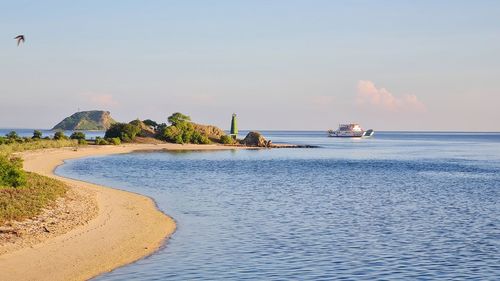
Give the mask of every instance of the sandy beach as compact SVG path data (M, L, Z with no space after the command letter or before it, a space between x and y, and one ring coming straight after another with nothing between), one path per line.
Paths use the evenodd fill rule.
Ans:
M54 169L66 160L89 156L125 153L140 150L203 150L234 149L236 148L213 145L142 144L114 146L89 146L76 149L72 148L51 149L21 153L26 170L61 180L68 184L73 201L87 201L84 206L89 211L81 216L82 221L78 223L54 223L54 228L59 231L46 231L47 235L28 237L21 239L0 252L0 280L85 280L135 261L156 251L176 229L174 220L158 210L150 198L137 194L61 177L54 175ZM82 205L74 205L82 211ZM68 215L74 210L67 210ZM64 207L71 209L72 205Z

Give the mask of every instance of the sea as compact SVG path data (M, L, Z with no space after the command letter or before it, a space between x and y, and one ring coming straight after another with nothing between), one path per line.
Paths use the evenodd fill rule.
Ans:
M378 132L370 139L327 138L325 132L305 131L264 131L264 135L275 143L309 144L317 148L205 151L172 151L138 152L119 155L99 156L67 161L56 170L57 174L146 195L154 199L159 209L176 219L178 229L159 251L143 259L99 276L94 280L384 280L500 280L500 133L438 132Z

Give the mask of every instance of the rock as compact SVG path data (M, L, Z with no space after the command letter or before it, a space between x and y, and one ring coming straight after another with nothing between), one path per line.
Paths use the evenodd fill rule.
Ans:
M213 141L218 142L223 135L226 135L224 131L221 129L215 126L209 125L205 125L194 123L192 123L194 130L198 132L203 135L206 135L209 139Z
M242 144L248 146L264 147L268 147L272 144L270 140L269 141L264 138L261 133L254 131L252 131L247 134L247 136L242 140Z

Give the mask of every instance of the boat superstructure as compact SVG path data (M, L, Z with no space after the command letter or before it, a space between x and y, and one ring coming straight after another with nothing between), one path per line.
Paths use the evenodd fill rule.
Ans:
M328 133L329 137L369 137L373 135L374 131L371 129L365 131L365 130L361 128L359 124L355 123L350 123L348 124L340 124L338 129L334 131L335 130L329 130Z

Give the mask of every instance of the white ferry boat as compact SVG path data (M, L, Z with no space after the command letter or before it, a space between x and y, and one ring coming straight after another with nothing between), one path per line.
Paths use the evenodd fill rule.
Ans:
M334 131L335 130L329 130L328 132L328 136L331 137L371 137L374 133L375 132L371 129L367 130L366 131L361 128L359 124L353 123L349 124L340 124L338 129Z

